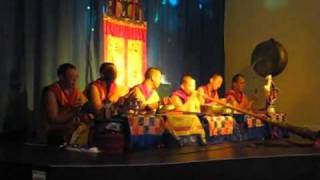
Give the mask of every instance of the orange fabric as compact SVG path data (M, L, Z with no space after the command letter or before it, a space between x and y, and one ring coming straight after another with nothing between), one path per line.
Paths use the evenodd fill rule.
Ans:
M81 91L77 88L74 88L71 92L70 94L65 93L65 92L61 87L58 82L49 86L49 90L53 92L55 95L58 103L60 107L74 107L79 99L81 95Z
M226 98L228 102L230 100L228 99L234 98L237 104L234 104L240 108L246 109L250 109L252 104L249 103L253 103L248 100L248 99L244 92L237 92L231 89L232 90L229 90L226 94Z
M166 116L165 127L171 135L172 135L177 138L177 137L182 136L196 135L200 135L204 143L205 141L205 132L199 118L195 115L188 115L180 114L172 113L174 114L169 114Z
M245 97L243 92L237 92L232 89L228 91L227 90L226 97L227 99L229 95L230 96L231 96L240 104L243 102L244 98Z
M148 91L147 87L145 83L143 83L138 86L138 87L144 96L147 101L150 97L151 97L155 90L152 89L151 91Z
M210 91L208 85L203 85L205 86L200 86L203 88L205 96L211 97L211 98L215 99L219 99L219 96L217 91ZM205 103L208 104L213 102L213 101L207 98L205 98Z
M105 82L101 79L99 79L97 80L93 82L92 81L92 85L96 86L99 92L99 96L102 102L103 101L108 97L109 98L113 96L116 92L117 85L115 84L117 83L112 83L107 93L107 88Z
M183 89L181 89L181 88L173 92L171 96L176 96L180 98L183 104L187 102L189 98L189 96L185 93Z

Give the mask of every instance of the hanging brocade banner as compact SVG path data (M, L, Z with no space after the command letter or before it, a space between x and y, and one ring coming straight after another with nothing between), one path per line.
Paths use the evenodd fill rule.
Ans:
M130 21L121 20L109 17L105 17L103 26L104 34L104 62L111 62L115 64L118 72L117 83L123 85L130 87L142 82L144 73L146 69L147 63L147 50L146 46L147 40L147 26L145 22L141 23L134 23Z

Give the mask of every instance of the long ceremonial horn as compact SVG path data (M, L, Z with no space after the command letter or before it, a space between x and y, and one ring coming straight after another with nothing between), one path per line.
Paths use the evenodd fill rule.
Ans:
M319 141L319 138L320 132L318 131L311 130L310 128L302 127L295 126L290 124L286 122L278 122L272 121L270 117L265 116L254 113L232 105L210 97L205 97L216 103L223 106L239 112L256 118L262 120L262 121L271 125L279 127L288 129L289 131L302 137L305 138L312 140L317 140ZM320 142L318 142L316 143L320 143Z

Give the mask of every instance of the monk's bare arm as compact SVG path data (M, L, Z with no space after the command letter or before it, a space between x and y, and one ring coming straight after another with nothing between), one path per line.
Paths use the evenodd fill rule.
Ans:
M71 109L67 109L59 110L58 103L55 96L53 92L49 91L48 91L45 98L45 104L46 112L48 116L50 122L55 123L66 123L71 120L75 115L76 111Z
M226 98L226 102L234 106L239 106L239 104L233 96L227 96Z
M204 89L201 87L198 88L198 93L200 104L205 104L205 96Z
M102 112L103 107L103 103L100 98L99 96L99 92L97 87L93 85L91 85L89 89L88 98L90 103L90 107L91 105L94 111L94 113L96 116L100 116L103 115L103 110Z
M171 99L172 104L176 107L176 110L183 111L184 111L185 107L184 109L183 103L179 97L177 96L172 96Z

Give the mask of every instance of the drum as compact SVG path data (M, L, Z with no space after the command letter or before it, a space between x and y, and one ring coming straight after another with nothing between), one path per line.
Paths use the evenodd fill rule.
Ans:
M122 118L116 119L117 118L113 118L110 120L104 120L96 121L92 128L92 133L91 142L90 144L97 147L102 151L106 153L120 153L124 151L126 142L126 133L125 122Z

